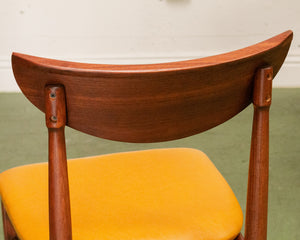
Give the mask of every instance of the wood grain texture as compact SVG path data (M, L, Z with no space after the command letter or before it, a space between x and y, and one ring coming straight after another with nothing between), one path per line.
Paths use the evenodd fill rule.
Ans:
M249 167L248 182L247 204L246 211L245 240L267 240L268 197L268 188L269 166L269 110L271 103L272 82L273 76L273 67L266 67L258 71L255 79L253 99L254 111L252 135Z
M50 240L71 240L72 238L69 189L66 152L64 130L66 119L66 115L65 94L63 86L56 86L50 85L45 87L45 96L46 124L48 129L49 139L49 163L48 167L49 179L49 218Z
M5 240L19 240L12 224L2 203L1 202L2 215L4 235Z
M45 111L43 90L46 84L60 84L64 86L66 93L68 126L86 133L100 137L115 140L130 142L151 142L171 140L188 136L204 131L220 124L234 116L251 103L252 95L254 74L257 69L267 65L273 66L275 76L282 64L287 54L292 38L292 31L287 31L264 42L233 52L200 59L179 62L143 65L108 65L76 63L35 57L16 53L12 54L12 64L15 77L21 89L28 99L41 110Z

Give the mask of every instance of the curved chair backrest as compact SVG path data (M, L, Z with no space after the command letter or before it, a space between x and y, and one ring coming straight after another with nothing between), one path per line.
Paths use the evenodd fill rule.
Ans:
M171 140L196 134L222 123L237 114L252 102L252 97L254 77L257 69L266 66L273 66L274 77L278 72L287 54L292 38L292 31L287 31L268 40L246 48L225 54L193 60L160 64L138 65L105 65L68 62L30 56L17 53L13 53L12 64L15 77L22 91L31 102L41 110L45 111L44 89L47 84L63 85L66 93L67 125L73 128L89 134L108 139L131 142L151 142Z

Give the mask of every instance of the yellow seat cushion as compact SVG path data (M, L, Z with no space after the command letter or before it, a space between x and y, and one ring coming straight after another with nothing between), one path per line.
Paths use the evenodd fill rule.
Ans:
M243 218L241 209L237 200L228 184L205 154L195 149L177 148L173 149L159 149L112 154L71 160L68 161L73 239L78 240L172 240L233 240L241 230ZM49 240L48 217L47 163L42 163L18 167L6 171L0 174L0 193L4 205L19 237L23 240Z

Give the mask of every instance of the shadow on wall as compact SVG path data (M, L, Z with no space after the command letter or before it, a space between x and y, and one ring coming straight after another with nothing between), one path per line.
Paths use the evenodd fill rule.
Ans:
M166 1L168 4L185 5L189 4L191 0L159 0L162 1Z

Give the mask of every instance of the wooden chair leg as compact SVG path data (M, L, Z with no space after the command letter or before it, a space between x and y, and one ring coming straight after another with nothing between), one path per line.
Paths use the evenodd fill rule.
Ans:
M19 239L11 222L4 207L2 203L1 204L2 210L2 214L3 224L4 234L5 240L19 240Z

